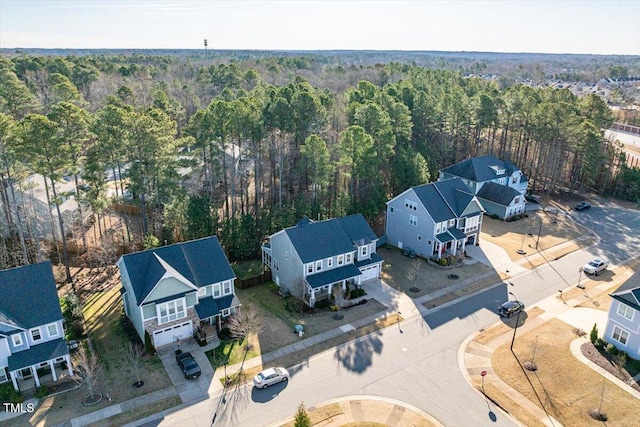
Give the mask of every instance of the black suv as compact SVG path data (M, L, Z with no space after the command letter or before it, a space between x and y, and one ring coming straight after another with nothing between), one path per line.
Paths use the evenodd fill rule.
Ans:
M193 357L189 352L183 352L180 350L176 350L176 360L182 371L186 379L194 379L198 378L201 374L201 370L199 366Z
M591 208L591 205L587 202L580 202L575 206L575 210L579 211L586 210Z
M511 317L519 312L524 310L524 303L517 301L507 301L501 305L498 309L498 313L501 317L505 317L507 318Z

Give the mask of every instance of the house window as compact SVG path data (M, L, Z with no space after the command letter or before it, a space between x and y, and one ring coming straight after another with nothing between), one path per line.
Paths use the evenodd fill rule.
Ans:
M216 298L220 296L221 294L221 290L220 292L221 286L220 288L220 283L218 283L213 285L213 297Z
M405 207L409 208L410 209L417 210L417 203L406 199L405 202Z
M223 295L226 295L231 293L231 281L225 281L223 284Z
M203 288L199 288L197 292L197 296L200 297L205 296L207 294L206 289L206 287L201 287Z
M613 333L612 338L613 336L613 339L619 342L625 346L627 342L629 337L629 332L617 326L614 326Z
M450 221L449 219L449 227L454 227L455 223L455 219L451 219Z
M16 334L12 335L12 337L13 345L17 347L23 345L22 337L20 333L18 334Z
M368 247L366 246L362 246L361 249L360 254L361 252L361 256L366 256L368 251Z
M515 204L519 204L520 202L520 197L519 196L514 199Z
M8 381L8 379L6 374L6 370L3 366L1 369L0 367L0 383L3 383Z
M432 241L430 240L428 240L428 245L431 245L432 243Z
M413 215L409 215L409 218L410 224L416 226L417 224L417 217Z
M422 236L420 235L418 235L417 238L418 241L422 241Z
M49 337L53 337L58 336L59 332L58 333L58 328L56 323L52 323L52 324L47 325L47 330Z
M634 310L630 307L624 304L620 303L619 302L618 311L618 315L619 315L626 318L627 319L632 320L633 318Z
M436 234L440 234L442 231L442 223L437 223L435 226L435 232Z
M288 251L285 251L285 259L288 260L289 258L289 256Z
M223 309L221 312L222 316L224 317L228 317L231 313L230 314L230 309L226 308L228 309Z
M315 266L316 272L322 271L322 261L317 261Z
M327 262L328 267L332 267L333 263L333 258L329 258L328 257Z
M32 339L34 342L38 341L42 339L40 328L35 328L30 330L31 335Z
M390 213L394 213L395 212L395 208L394 207L390 207L389 210Z
M274 264L273 262L275 270L279 270L279 264L278 260L274 260Z
M337 255L337 262L338 266L343 265L344 256L343 255L339 255L338 257Z
M309 263L308 265L307 263L307 273L309 274L313 273L314 269L313 263Z
M346 258L345 261L348 265L349 264L351 263L351 259L352 255L353 254L350 253L346 254Z
M178 319L186 317L186 312L184 304L184 300L180 299L181 300L176 300L167 302L163 304L159 304L157 307L159 321L157 323L162 324L167 323Z

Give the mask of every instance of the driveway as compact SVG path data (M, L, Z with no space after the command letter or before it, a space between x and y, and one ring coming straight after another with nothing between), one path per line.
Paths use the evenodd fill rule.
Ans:
M202 373L200 377L195 380L189 380L185 379L183 374L175 359L175 350L178 349L178 345L173 344L165 346L157 350L158 355L172 383L174 384L183 403L201 400L208 397L213 377L214 371L209 361L201 347L196 342L193 338L189 338L180 342L179 348L184 352L190 352L200 367Z

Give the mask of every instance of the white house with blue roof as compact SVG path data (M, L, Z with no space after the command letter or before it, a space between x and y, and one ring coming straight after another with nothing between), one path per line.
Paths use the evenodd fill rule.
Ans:
M13 385L16 390L30 386L40 387L43 382L58 381L62 375L74 375L66 341L64 337L63 320L51 263L47 261L41 263L9 269L0 272L0 382L12 381Z
M524 212L526 202L524 197L527 193L528 179L518 167L509 161L503 161L492 155L485 155L464 160L439 171L439 180L444 180L456 177L460 178L473 194L477 196L487 213L497 215L502 220Z
M635 359L640 359L640 285L637 280L629 280L610 295L613 299L609 308L607 324L603 336L604 340L612 344L617 348L625 352L631 357Z
M386 223L387 242L401 249L411 248L418 255L425 258L433 257L439 259L444 256L460 254L468 243L478 245L484 210L480 202L460 178L453 178L410 188L387 202Z
M146 330L149 334L153 344L156 348L193 336L194 332L199 328L210 330L207 326L212 325L219 330L223 320L237 311L241 304L235 293L234 287L235 275L216 236L161 247L122 256L117 263L121 273L122 295L125 312L143 341ZM214 337L208 333L208 339Z
M359 285L368 280L379 278L383 260L376 252L378 238L361 214L356 214L345 217L319 221L315 221L305 218L295 225L270 236L268 244L262 247L262 258L264 265L271 269L273 279L278 286L289 289L304 300L308 305L313 307L316 301L330 297L335 286L340 286L344 291L348 282Z

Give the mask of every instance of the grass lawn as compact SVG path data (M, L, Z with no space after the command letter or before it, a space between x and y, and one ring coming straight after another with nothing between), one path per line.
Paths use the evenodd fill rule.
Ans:
M494 353L492 359L493 367L500 378L535 404L544 409L562 424L568 426L604 425L590 417L589 411L600 407L610 420L605 425L632 426L637 424L637 418L640 407L638 400L601 376L575 358L569 348L570 343L577 338L571 326L557 319L553 319L521 336L515 341L514 350L521 363L534 360L538 368L534 373L522 368L509 349L510 342L498 348ZM487 394L528 426L542 425L538 420L532 419L530 415L502 393L496 393L494 388L485 388Z
M262 272L262 262L259 260L248 260L244 261L238 261L231 263L232 268L238 278L242 279L246 279L252 277L260 275Z

